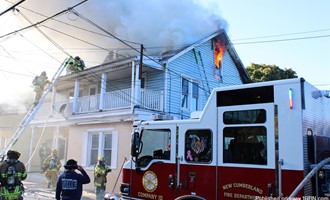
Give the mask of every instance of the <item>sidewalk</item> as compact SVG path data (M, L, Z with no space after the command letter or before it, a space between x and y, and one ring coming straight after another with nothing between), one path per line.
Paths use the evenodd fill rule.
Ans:
M37 200L55 199L55 191L46 187L45 178L43 173L37 172L29 172L26 180L23 181L23 183L25 188L25 192L26 194L24 198L26 200L34 200L39 199ZM95 193L87 191L83 191L83 195L82 200L92 200L96 199Z

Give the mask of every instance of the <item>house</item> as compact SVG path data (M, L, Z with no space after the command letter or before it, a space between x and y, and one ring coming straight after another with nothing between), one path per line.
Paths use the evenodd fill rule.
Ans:
M106 160L111 167L112 171L108 177L108 189L118 191L119 185L118 181L123 163L130 157L130 136L133 130L133 120L168 119L185 119L190 117L191 112L202 110L213 88L231 85L250 83L250 79L247 74L244 67L231 44L225 32L219 31L196 43L179 50L171 51L154 56L142 56L142 66L140 57L123 58L112 54L107 57L102 65L88 68L81 72L61 76L54 86L49 101L45 101L31 122L31 141L30 148L36 150L40 148L39 143L44 142L51 143L52 147L58 150L62 163L71 158L76 159L80 165L84 166L91 177L93 177L93 167L97 160L99 155L104 155ZM39 169L38 162L38 157L34 157L35 161L29 166L28 170L33 171ZM83 188L93 190L93 182ZM29 151L31 155L33 151Z

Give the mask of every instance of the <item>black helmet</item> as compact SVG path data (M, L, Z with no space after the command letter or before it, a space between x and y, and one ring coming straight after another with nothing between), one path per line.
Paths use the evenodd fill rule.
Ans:
M70 169L68 170L73 169L77 169L78 168L77 161L76 161L73 159L69 159L64 166L65 169Z
M19 158L21 154L17 151L13 150L9 150L7 153L7 158L10 159L18 159Z
M81 57L77 56L73 59L78 60L80 60L80 58Z

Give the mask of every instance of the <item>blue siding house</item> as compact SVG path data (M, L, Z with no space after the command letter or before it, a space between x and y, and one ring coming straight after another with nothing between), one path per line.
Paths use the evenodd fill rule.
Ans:
M125 58L111 54L106 58L103 64L93 67L88 67L82 72L64 75L59 78L47 100L43 104L31 123L31 137L33 141L30 145L30 149L39 149L42 142L50 142L52 147L58 150L63 163L68 159L73 158L86 168L88 173L93 177L93 168L99 156L104 156L112 171L107 188L114 188L117 192L119 186L115 184L116 178L120 176L122 165L130 155L130 135L133 130L132 124L136 120L167 119L185 119L190 117L191 112L201 111L204 107L213 88L241 84L250 83L251 81L233 47L224 31L219 31L202 40L178 50L165 52L158 55L143 55L141 64L140 56ZM39 169L38 162L39 157L34 157L35 161L28 166L29 170ZM83 188L94 190L92 183Z

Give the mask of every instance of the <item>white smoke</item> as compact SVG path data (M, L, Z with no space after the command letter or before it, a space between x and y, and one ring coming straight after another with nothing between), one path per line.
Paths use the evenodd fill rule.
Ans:
M169 48L178 45L183 45L190 44L199 40L204 37L209 35L217 30L226 28L226 22L222 19L220 15L216 15L207 7L194 0L163 0L165 1L155 0L140 1L122 0L109 1L99 0L95 0L87 3L88 7L80 6L83 8L88 8L87 12L94 13L93 19L100 23L117 36L126 40L132 41L143 44L147 47L162 47Z
M131 0L90 0L83 3L74 9L80 14L99 25L115 36L126 41L130 41L142 44L146 47L154 48L155 50L162 51L177 47L193 43L207 36L220 29L227 29L227 22L220 16L220 10L215 10L219 7L217 1L205 0L207 1L191 0L145 0L141 1ZM48 16L52 15L69 7L73 6L82 1L72 0L46 0L41 2L37 0L27 2L21 5L26 6L33 10L38 10L42 13ZM108 40L104 42L97 41L98 45L107 43L113 47L124 46L116 40ZM83 23L81 19L77 19L71 14L65 17L68 19L76 19L76 23ZM43 5L41 10L40 8L41 3Z
M145 54L149 55L179 48L196 42L220 29L227 29L227 22L220 16L219 1L215 0L94 0L89 0L77 6L74 10L112 34L138 49L142 43L146 49ZM63 53L33 27L11 37L0 40L1 49L11 53L10 57L5 51L1 52L0 61L4 70L22 73L32 75L26 78L15 78L1 79L0 89L3 94L10 94L18 99L28 97L33 100L33 88L31 88L31 82L34 76L45 70L50 78L60 64L54 61L53 56L62 61L68 56ZM94 66L102 63L109 52L102 50L91 52L85 49L95 47L65 35L71 35L88 42L109 49L124 48L129 49L129 47L115 39L103 37L68 26L51 19L37 26L50 38L56 42L71 55L78 55L84 59L87 67ZM84 0L29 0L22 3L17 7L32 23L37 23L64 10ZM0 35L31 25L21 14L8 12L0 18ZM54 19L92 30L106 35L106 33L92 26L82 19L69 12ZM15 104L15 100L2 96L2 102ZM1 8L8 8L11 4L7 2L0 2ZM28 95L16 90L16 88L23 89L27 90ZM63 32L64 34L57 33L47 27ZM16 66L17 62L24 66ZM49 53L52 57L44 53ZM130 41L138 44L127 42Z

